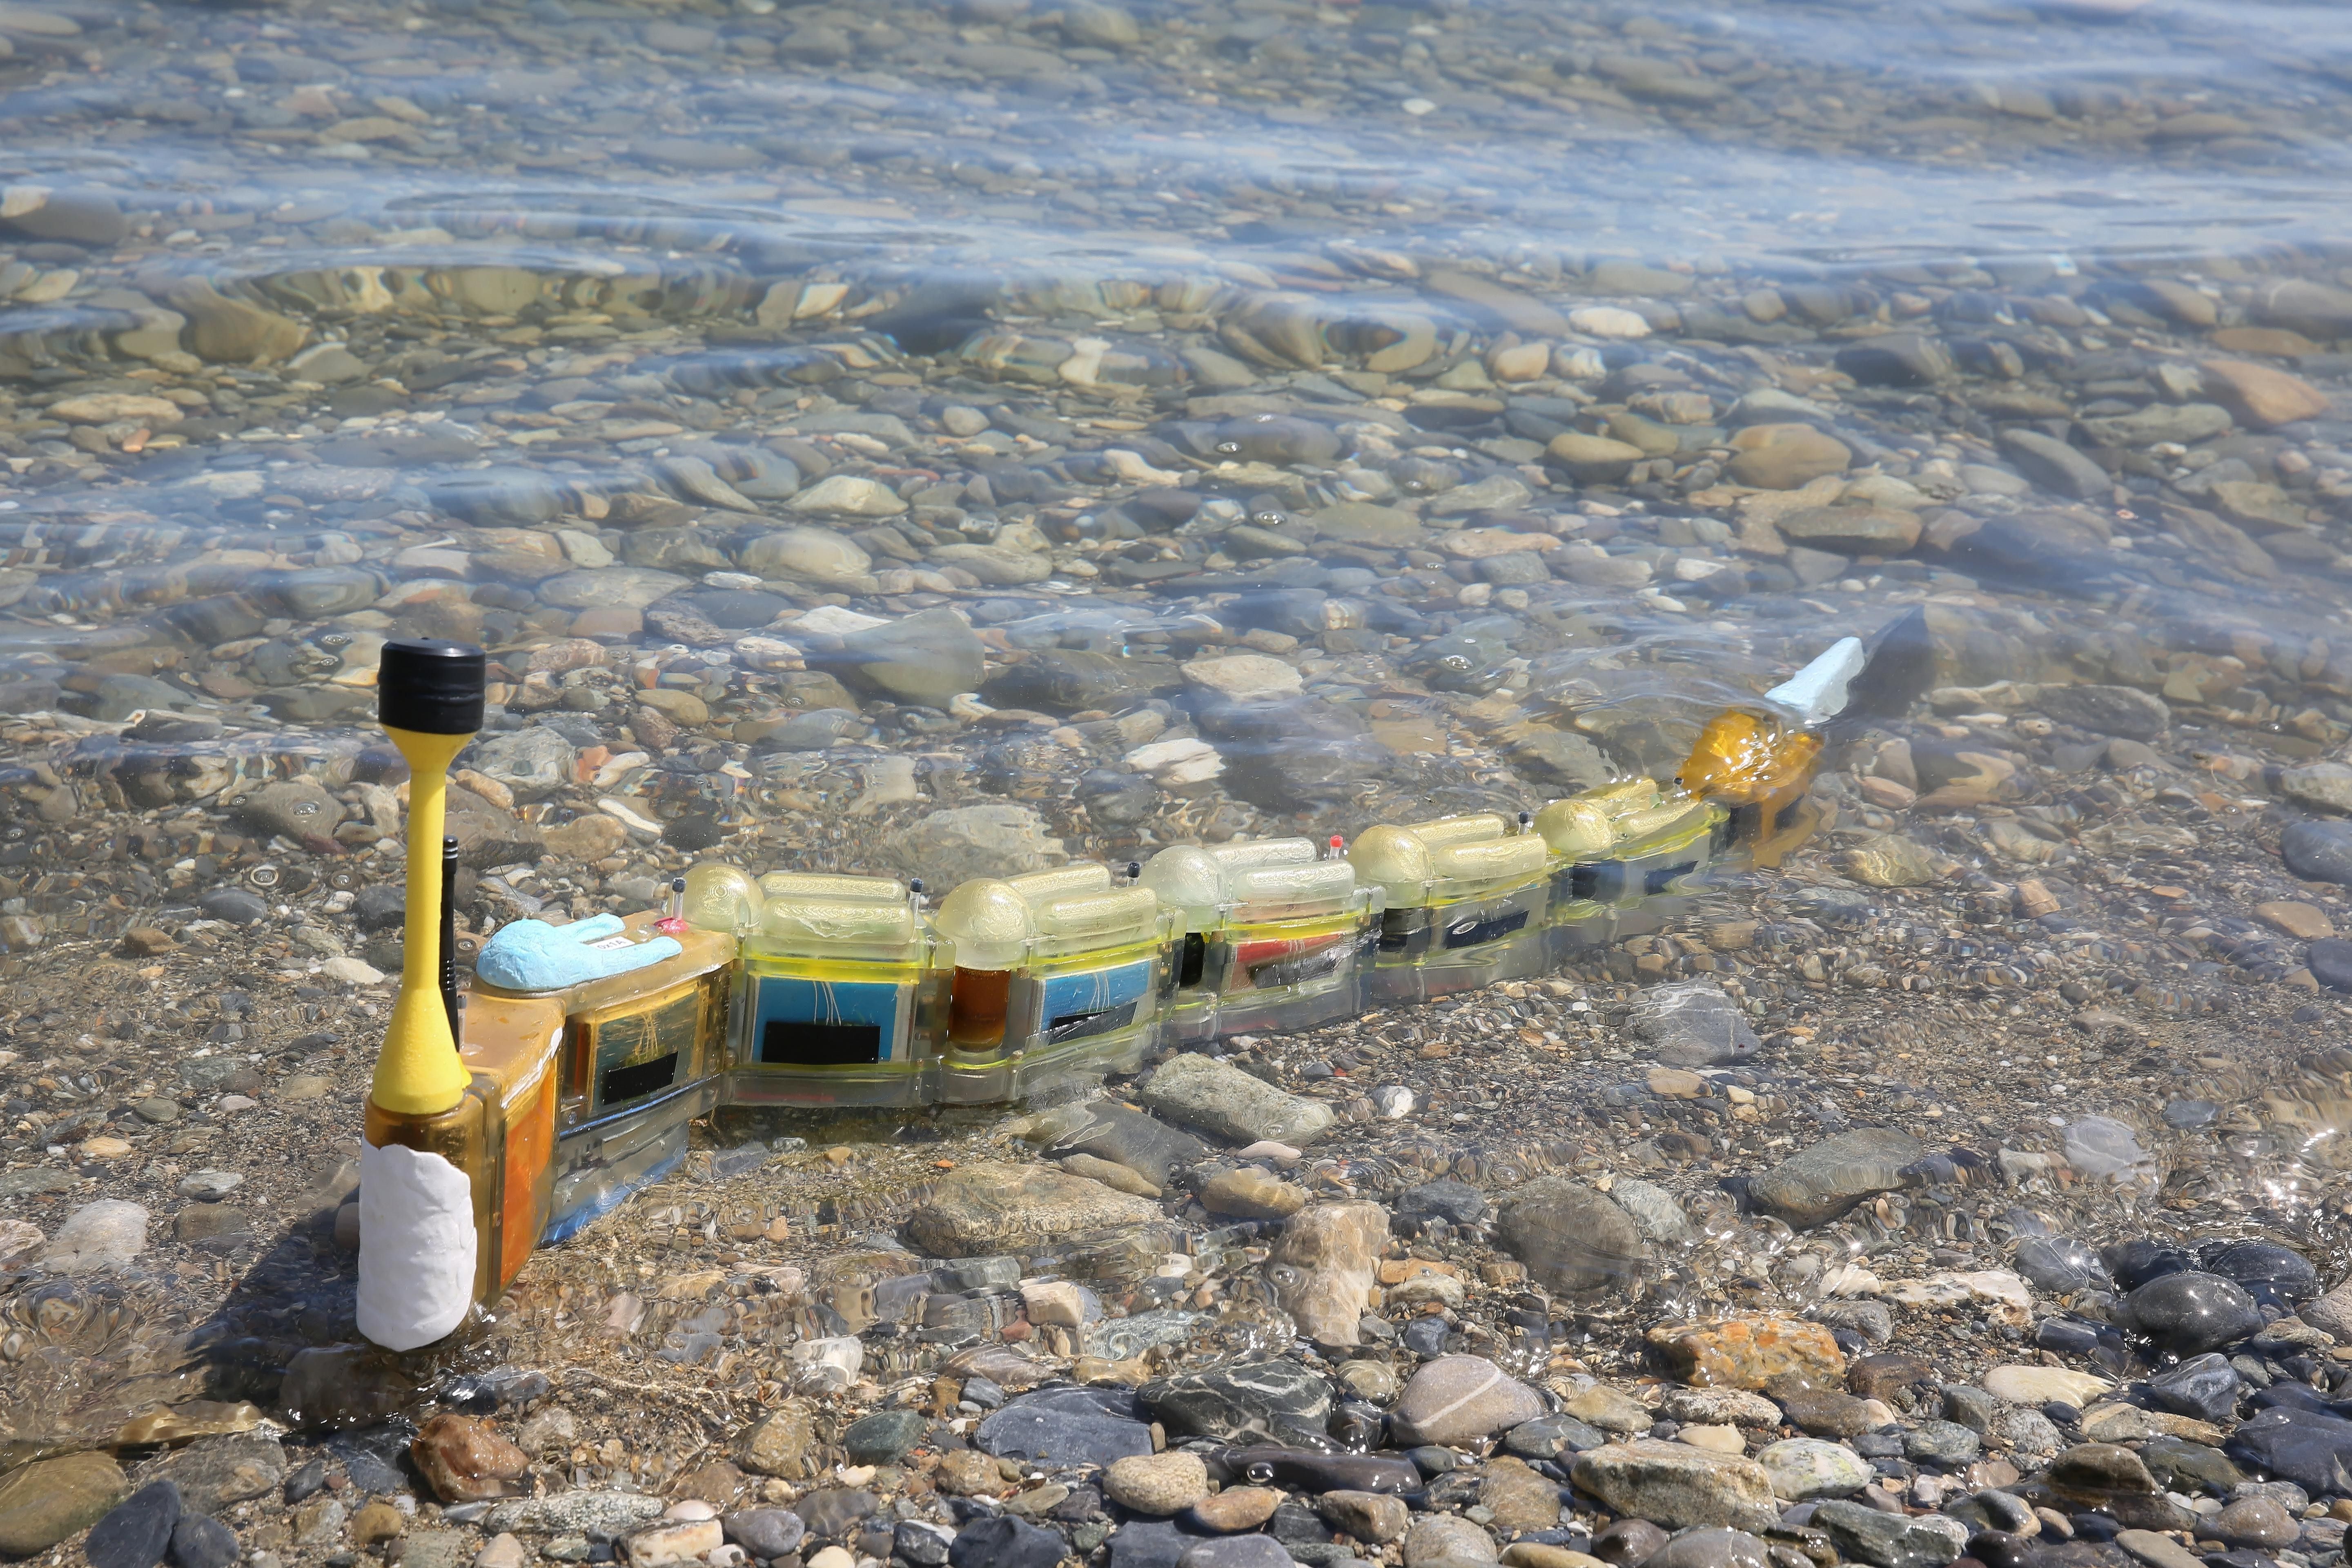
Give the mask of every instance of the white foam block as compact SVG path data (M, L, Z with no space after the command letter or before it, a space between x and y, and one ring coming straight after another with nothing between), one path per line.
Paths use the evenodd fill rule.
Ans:
M363 1143L361 1158L361 1235L356 1307L357 1328L368 1340L389 1350L403 1352L435 1342L458 1327L472 1303L478 1246L470 1184L467 1174L441 1155L396 1145L382 1148Z
M1787 681L1767 692L1767 700L1795 710L1809 727L1841 714L1847 703L1849 683L1863 671L1865 661L1864 647L1858 638L1843 637Z

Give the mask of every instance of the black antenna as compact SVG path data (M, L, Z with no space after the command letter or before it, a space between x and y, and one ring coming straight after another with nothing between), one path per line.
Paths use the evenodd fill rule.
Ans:
M459 846L456 837L445 837L442 842L442 874L440 889L438 983L454 1042L460 1039L460 1016L455 954L455 895Z

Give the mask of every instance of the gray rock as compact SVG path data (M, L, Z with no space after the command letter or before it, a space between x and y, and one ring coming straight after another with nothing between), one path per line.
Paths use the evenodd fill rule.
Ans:
M1176 1568L1297 1568L1293 1557L1274 1537L1263 1534L1242 1534L1201 1540L1186 1547L1176 1562Z
M1992 1442L2026 1459L2046 1459L2064 1447L2064 1439L2055 1426L2041 1410L2024 1407L2010 1407L2000 1410L1990 1421L1985 1436Z
M841 1443L853 1464L894 1464L924 1437L929 1428L929 1419L919 1411L904 1408L878 1411L850 1424L842 1433Z
M2079 500L2102 500L2114 493L2114 478L2084 454L2063 441L2036 430L2012 428L2000 432L1999 442L2001 452L2022 474L2040 488Z
M1957 1560L1970 1532L1958 1520L1936 1515L1914 1521L1839 1499L1817 1503L1811 1523L1826 1532L1843 1558L1874 1564L1877 1568L1939 1568Z
M1860 1334L1872 1344L1886 1344L1893 1337L1894 1322L1892 1311L1885 1303L1873 1300L1825 1301L1805 1313L1810 1320L1834 1328L1844 1328Z
M1612 1186L1608 1197L1631 1217L1643 1238L1653 1244L1677 1245L1695 1241L1699 1234L1680 1205L1665 1189L1640 1180L1620 1178Z
M571 785L576 753L573 744L554 728L534 724L520 730L495 735L476 743L470 765L488 777L506 785L519 801L537 801Z
M1504 1450L1528 1459L1553 1459L1602 1447L1609 1440L1606 1433L1573 1416L1562 1414L1541 1416L1512 1427L1504 1438Z
M725 1516L721 1523L726 1539L741 1546L750 1555L766 1560L782 1557L796 1549L806 1533L806 1525L798 1514L783 1509L770 1508L743 1510Z
M1407 1531L1401 1549L1407 1568L1420 1568L1423 1564L1440 1563L1494 1563L1496 1558L1496 1546L1491 1537L1473 1521L1449 1514L1433 1513L1417 1520Z
M1486 1215L1488 1205L1484 1194L1467 1184L1449 1177L1418 1184L1398 1194L1391 1206L1399 1216L1419 1218L1437 1217L1455 1225L1475 1224Z
M1269 1140L1298 1147L1313 1140L1333 1122L1333 1112L1327 1104L1293 1096L1224 1062L1202 1054L1183 1053L1171 1058L1155 1071L1139 1097L1147 1107L1174 1121L1242 1145Z
M2189 1359L2148 1380L2149 1396L2163 1408L2205 1421L2226 1425L2235 1419L2237 1401L2242 1390L2241 1376L2223 1355L2210 1352Z
M2213 1274L2189 1271L2166 1275L2144 1284L2124 1299L2116 1320L2128 1330L2148 1337L2161 1349L2184 1356L2196 1356L2249 1337L2263 1327L2263 1316L2252 1297L2236 1282Z
M1141 1385L1137 1395L1168 1431L1232 1443L1269 1442L1292 1444L1321 1433L1333 1399L1331 1386L1324 1377L1292 1360L1280 1359L1181 1373Z
M537 1498L515 1500L497 1504L485 1518L482 1527L487 1533L584 1533L592 1531L609 1536L625 1534L634 1526L659 1516L666 1505L656 1497L637 1493L598 1490L580 1490Z
M266 918L269 907L259 896L244 888L231 886L210 889L198 898L199 907L207 918L223 921L233 925L247 925Z
M255 1432L203 1438L164 1457L152 1473L155 1478L172 1479L180 1489L185 1506L195 1513L214 1514L235 1503L258 1498L276 1490L284 1481L289 1465L278 1439Z
M1970 1384L1947 1384L1941 1386L1945 1417L1980 1436L1989 1430L1991 1422L2001 1407L2001 1402L1987 1391Z
M1769 1568L1772 1561L1765 1542L1748 1531L1724 1528L1685 1531L1644 1562L1642 1568Z
M1010 876L1045 868L1062 858L1061 840L1047 836L1044 820L1028 806L1007 802L951 807L934 811L887 837L882 847L884 859L894 870L923 879L928 886L943 891L972 878Z
M2033 706L2053 721L2101 734L2147 742L2162 733L2170 726L2170 710L2160 698L2130 687L2109 685L2046 685L2039 688Z
M425 489L435 507L476 526L527 525L554 518L564 509L564 488L557 476L528 468L491 468L440 477L431 481Z
M1053 1168L978 1162L960 1167L937 1184L929 1196L911 1211L906 1225L911 1238L936 1257L962 1258L1031 1250L1098 1231L1123 1229L1157 1221L1161 1213L1152 1202Z
M2013 1534L2038 1535L2041 1527L2031 1504L2019 1496L1994 1489L1987 1489L1946 1504L1942 1511L1977 1531L2000 1531Z
M2156 1177L2155 1162L2138 1142L2133 1128L2112 1118L2096 1115L2079 1119L2065 1127L2061 1146L2067 1161L2080 1175L2092 1179L2126 1183Z
M2062 1296L2090 1289L2108 1289L2113 1286L2105 1266L2092 1249L2071 1238L2061 1237L2036 1237L2021 1239L2012 1257L2012 1267L2032 1285L2048 1295Z
M173 1568L230 1568L241 1556L241 1545L236 1533L219 1521L199 1513L184 1513L173 1528L165 1556Z
M1529 730L1510 744L1513 764L1531 777L1561 784L1571 790L1586 790L1612 780L1616 771L1600 748L1587 737L1569 731L1538 728Z
M1801 1436L1771 1443L1755 1456L1769 1477L1774 1496L1792 1502L1846 1497L1868 1484L1876 1474L1872 1466L1843 1444Z
M2317 763L2284 770L2279 776L2279 788L2288 798L2315 808L2340 813L2352 813L2352 766L2333 763Z
M641 609L691 585L684 576L645 567L618 564L564 573L540 584L534 592L541 602L563 608L577 610L616 607Z
M1968 1426L1953 1421L1938 1420L1922 1423L1904 1436L1904 1454L1915 1462L1950 1468L1968 1464L1977 1457L1982 1447L1978 1433Z
M1028 1460L1058 1468L1084 1465L1106 1468L1120 1458L1153 1453L1150 1427L1144 1423L1081 1408L1064 1408L1030 1398L1010 1404L982 1421L974 1433L975 1446L996 1457Z
M67 1218L37 1259L44 1267L59 1273L79 1274L127 1267L146 1247L149 1211L137 1204L107 1198L83 1205Z
M1055 1156L1082 1152L1128 1167L1163 1189L1170 1185L1176 1171L1204 1159L1209 1147L1190 1134L1113 1100L1104 1099L1086 1103L1083 1120L1063 1124L1054 1135L1048 1152Z
M1497 1231L1502 1247L1527 1266L1532 1277L1549 1289L1573 1293L1623 1289L1640 1280L1651 1258L1635 1221L1606 1196L1561 1177L1544 1177L1513 1191L1497 1215Z
M1907 1134L1892 1128L1862 1128L1833 1135L1754 1178L1749 1184L1749 1197L1758 1208L1800 1228L1825 1224L1839 1217L1865 1197L1899 1189L1904 1184L1901 1169L1927 1156L1926 1147Z
M1570 1473L1575 1485L1625 1519L1654 1521L1670 1528L1724 1525L1750 1529L1769 1528L1778 1519L1769 1476L1757 1461L1713 1452L1685 1444L1640 1439L1579 1454Z
M2120 416L2084 419L2082 427L2102 447L2145 447L2161 443L2195 444L2231 430L2233 422L2229 412L2217 405L2198 403L2177 405L2156 403Z
M1713 1067L1734 1061L1756 1050L1759 1042L1740 1006L1711 982L1691 981L1653 987L1637 997L1627 1024L1635 1037L1650 1047L1653 1057L1665 1065L1687 1068Z
M861 737L869 726L856 710L835 708L810 710L791 718L759 742L761 751L796 752L824 751L845 738Z
M109 1512L92 1528L83 1548L90 1568L155 1568L169 1544L181 1514L182 1500L176 1486L167 1479L145 1484Z
M839 651L809 655L810 668L829 670L849 686L907 702L944 710L957 694L976 691L982 683L985 648L969 624L952 611L943 607L925 611L886 626L865 628L844 637Z
M2352 823L2328 820L2291 823L2281 835L2281 849L2287 868L2296 876L2309 880L2352 884Z
M1044 649L1032 652L1024 662L1002 667L978 689L983 700L996 706L1020 708L1061 714L1097 709L1117 710L1150 694L1162 673L1172 677L1172 668L1082 650Z
M1864 385L1922 386L1950 379L1957 372L1949 353L1934 338L1916 332L1897 332L1859 340L1838 350L1836 367Z
M1414 1373L1391 1411L1391 1428L1399 1444L1459 1446L1477 1441L1530 1420L1543 1413L1543 1401L1534 1391L1506 1375L1495 1363L1476 1355L1442 1356L1424 1364Z

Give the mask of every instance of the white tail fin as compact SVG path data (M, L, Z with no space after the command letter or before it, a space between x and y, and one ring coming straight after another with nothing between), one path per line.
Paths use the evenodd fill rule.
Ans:
M1847 703L1849 684L1864 668L1864 647L1860 639L1849 637L1839 640L1787 681L1767 692L1766 700L1795 710L1807 726L1818 725L1841 714Z

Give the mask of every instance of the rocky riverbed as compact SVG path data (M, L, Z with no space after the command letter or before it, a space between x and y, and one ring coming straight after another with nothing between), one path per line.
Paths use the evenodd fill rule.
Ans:
M0 0L0 1554L111 1568L515 1568L549 1562L985 1568L2308 1568L2335 1560L2352 1509L2352 1256L2340 1142L2352 1120L2352 295L2333 182L2347 118L2340 15L2067 0L2030 6L932 3L151 6ZM1920 629L1918 697L1833 737L1802 849L1655 905L1570 970L1321 1030L1170 1058L1067 1103L903 1116L719 1119L670 1178L532 1263L497 1310L436 1351L392 1358L358 1342L351 1312L360 1109L400 952L404 773L370 722L382 640L422 632L489 648L493 715L452 791L462 957L499 923L646 908L694 860L959 879L1163 847L1503 809L1677 763L1704 717L1902 616Z

